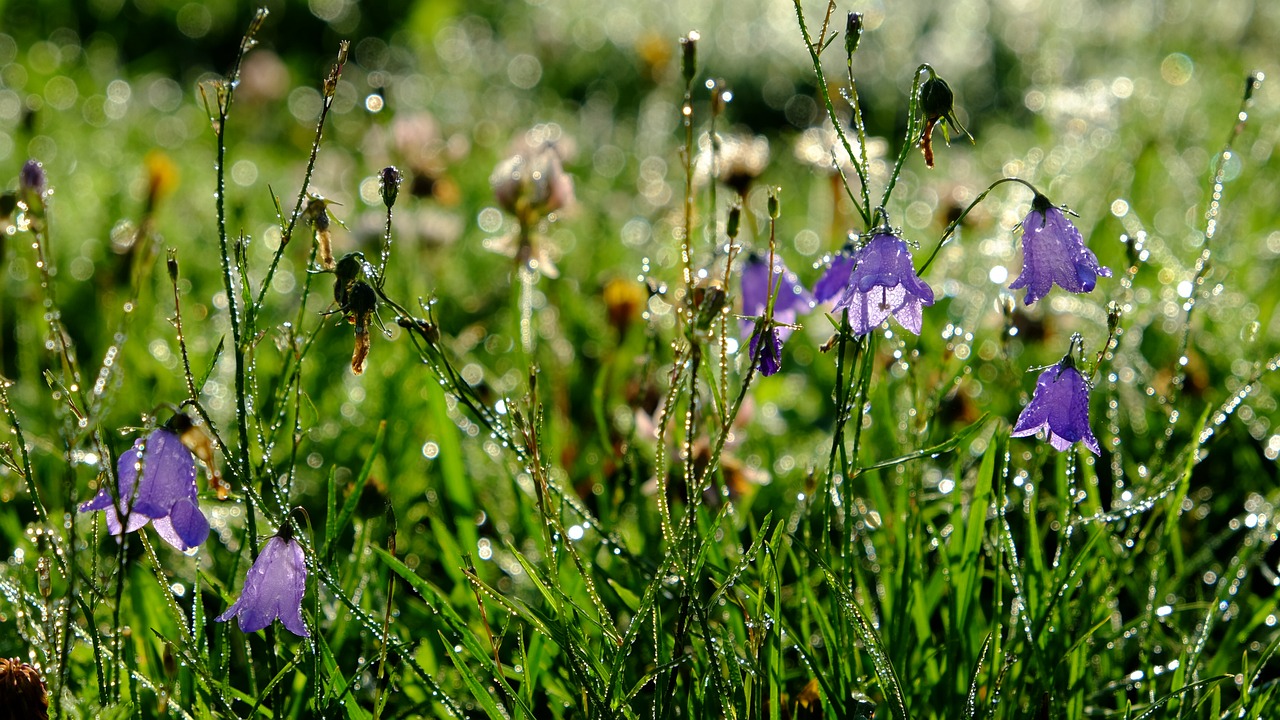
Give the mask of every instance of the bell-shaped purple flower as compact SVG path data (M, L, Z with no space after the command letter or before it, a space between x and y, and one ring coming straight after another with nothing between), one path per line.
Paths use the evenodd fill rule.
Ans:
M235 616L242 631L248 633L262 630L277 619L291 632L301 637L311 637L301 614L301 605L305 589L307 572L302 548L285 525L280 534L269 539L263 546L260 553L247 573L241 595L225 612L215 619L223 623Z
M1091 431L1089 420L1089 384L1075 366L1071 351L1060 362L1046 369L1039 375L1032 399L1020 414L1011 434L1013 438L1033 435L1043 430L1049 443L1057 450L1066 451L1076 442L1081 441L1095 455L1100 453L1099 443ZM1072 351L1079 341L1073 337Z
M80 512L104 510L109 531L113 536L135 531L151 522L162 539L181 551L185 552L203 543L209 534L209 524L198 505L194 457L174 432L166 428L154 430L146 439L138 439L133 447L121 455L117 464L118 498L113 497L108 487L101 488L96 496L79 507ZM141 481L136 480L141 470Z
M1014 289L1027 288L1024 303L1028 305L1047 295L1054 283L1073 293L1085 293L1093 290L1098 276L1111 277L1112 273L1109 268L1100 265L1096 255L1084 245L1082 235L1059 208L1053 206L1047 197L1037 193L1032 203L1032 209L1022 223L1024 262L1022 274L1008 287Z
M910 250L903 239L887 229L881 229L852 257L853 267L848 276L843 292L835 306L836 310L848 309L851 329L857 335L863 335L880 326L889 316L893 316L902 327L918 335L922 325L922 307L934 304L934 294L931 288L919 278L914 267ZM829 275L836 272L837 265L834 261Z
M740 273L743 322L742 333L753 333L749 350L751 358L755 356L758 341L761 336L766 337L766 345L761 361L761 372L765 375L773 375L780 367L781 347L792 332L792 328L787 326L795 323L798 312L806 312L815 306L814 298L799 281L796 275L785 267L780 259L776 259L771 274L767 258L754 253L748 256ZM767 312L770 291L776 289L772 317L773 323L767 328L755 331L756 321L748 318L764 316Z

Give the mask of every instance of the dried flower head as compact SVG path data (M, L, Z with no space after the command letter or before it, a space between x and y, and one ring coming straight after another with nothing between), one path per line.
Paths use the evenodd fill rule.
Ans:
M1069 351L1058 363L1046 369L1039 375L1031 401L1021 412L1011 434L1012 437L1022 437L1044 432L1045 438L1056 450L1065 451L1078 441L1083 441L1086 448L1096 455L1100 453L1099 443L1091 431L1089 420L1089 384L1075 366L1074 356L1082 341L1078 334L1072 337Z
M80 512L104 510L109 533L117 535L138 530L150 522L162 539L181 551L186 552L202 544L209 534L209 525L198 504L194 458L175 431L159 427L144 439L139 438L131 449L121 455L117 464L118 494L115 498L107 487L101 488L95 497L79 506Z
M277 535L267 540L246 576L241 595L225 612L215 619L223 623L235 616L242 631L248 633L262 630L278 619L291 632L301 637L311 637L301 614L301 605L305 589L307 573L303 551L286 524Z
M32 666L16 658L0 658L0 718L7 718L27 720L48 720L48 704L46 687L40 672Z
M541 143L520 148L500 163L489 178L498 204L515 216L522 226L531 227L543 217L572 203L574 198L573 179L564 171L559 147L555 142L546 141Z
M331 234L330 230L331 220L328 210L329 201L321 195L310 194L302 216L305 222L313 227L319 260L322 268L326 270L334 270L335 262L333 256Z
M1085 293L1093 290L1098 276L1111 277L1112 273L1109 268L1100 265L1096 255L1085 246L1081 234L1060 209L1056 207L1043 195L1037 193L1032 203L1032 209L1022 222L1024 262L1022 274L1008 287L1012 289L1027 288L1024 304L1029 305L1048 294L1054 283L1073 293Z
M355 341L351 365L352 372L356 375L363 375L365 363L370 350L370 336L369 329L377 307L378 298L375 289L363 280L359 280L351 285L346 308L347 320L355 326Z
M769 141L766 137L738 134L715 135L704 135L699 140L699 153L695 161L695 170L699 182L704 183L712 176L744 198L755 180L763 174L768 165L770 157Z

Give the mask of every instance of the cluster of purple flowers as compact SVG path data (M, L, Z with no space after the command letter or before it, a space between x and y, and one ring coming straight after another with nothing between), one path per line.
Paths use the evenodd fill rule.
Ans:
M102 487L92 499L80 505L80 512L103 511L109 534L118 536L139 530L150 523L162 539L183 553L193 553L208 537L211 525L199 507L195 459L178 428L191 425L180 413L168 426L156 429L145 438L141 438L117 460L117 488ZM301 605L307 573L302 548L292 535L286 522L279 534L268 540L247 574L241 597L216 620L224 622L237 615L243 632L260 631L278 618L289 631L303 637L310 637L301 615Z
M757 255L748 256L740 275L744 316L759 319L743 326L752 330L749 352L763 375L772 375L781 368L781 348L794 327L795 317L819 304L834 301L833 311L847 311L850 332L860 337L894 319L902 328L920 335L924 309L935 302L934 291L918 275L908 243L886 221L870 232L862 245L849 244L833 260L810 294L778 259L769 273L766 260ZM1023 271L1009 289L1026 289L1024 303L1030 305L1047 295L1054 283L1073 294L1093 291L1098 277L1111 277L1111 273L1085 245L1082 236L1063 211L1037 191L1023 223ZM1064 451L1080 439L1095 455L1100 450L1088 424L1088 382L1075 367L1073 356L1080 342L1073 337L1072 352L1040 375L1033 397L1016 422L1012 436L1019 437L1043 431L1054 448Z

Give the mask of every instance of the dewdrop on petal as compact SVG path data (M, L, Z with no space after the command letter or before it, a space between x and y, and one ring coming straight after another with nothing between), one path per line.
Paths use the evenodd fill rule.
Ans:
M79 506L79 512L104 511L109 533L115 535L136 531L150 522L163 540L182 552L191 551L206 540L210 530L209 523L199 508L194 457L173 429L159 427L144 439L139 438L131 449L121 454L117 466L117 492L113 495L109 487L102 487L92 499Z

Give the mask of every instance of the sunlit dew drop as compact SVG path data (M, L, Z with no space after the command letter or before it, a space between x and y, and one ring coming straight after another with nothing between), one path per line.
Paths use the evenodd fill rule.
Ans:
M383 97L377 93L372 93L366 97L364 105L365 105L366 110L372 113L378 113L383 109L384 105Z
M1008 269L1001 265L994 265L989 272L989 278L992 283L999 284L1004 284L1008 278Z

